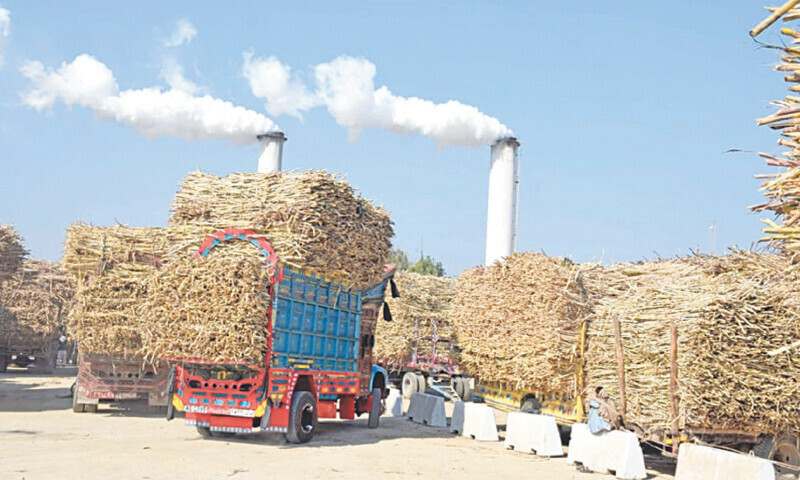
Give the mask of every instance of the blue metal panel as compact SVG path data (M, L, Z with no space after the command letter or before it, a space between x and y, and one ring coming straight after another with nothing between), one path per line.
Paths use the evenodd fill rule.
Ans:
M276 288L277 293L273 348L276 355L275 366L288 368L300 364L315 370L357 371L360 324L361 294L347 290L339 284L305 274L285 267L283 280Z

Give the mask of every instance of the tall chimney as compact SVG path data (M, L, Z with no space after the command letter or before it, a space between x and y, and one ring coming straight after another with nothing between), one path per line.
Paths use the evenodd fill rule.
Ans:
M491 162L489 176L487 226L485 264L488 266L512 253L514 249L516 232L517 173L518 163L517 150L520 144L515 137L505 137L497 140L491 147Z
M259 135L257 137L260 144L260 149L258 161L258 173L267 173L280 172L281 170L283 144L287 139L283 132L271 132Z

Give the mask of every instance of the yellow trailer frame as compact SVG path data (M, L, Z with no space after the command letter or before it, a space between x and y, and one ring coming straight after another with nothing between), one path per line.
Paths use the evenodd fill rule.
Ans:
M585 386L585 374L584 355L586 344L587 321L583 321L580 330L578 360L575 373L576 390L572 392L546 392L535 389L519 389L514 387L508 382L493 381L489 382L476 379L476 387L473 395L482 400L488 405L499 410L511 412L520 411L525 401L532 398L538 405L541 414L553 416L559 425L566 426L587 420L582 397Z

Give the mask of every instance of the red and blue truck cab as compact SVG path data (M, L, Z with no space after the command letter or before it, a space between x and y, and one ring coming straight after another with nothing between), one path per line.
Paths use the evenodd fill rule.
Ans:
M388 392L388 375L384 369L371 363L378 313L383 304L385 287L394 274L394 266L385 267L383 278L377 285L363 292L348 289L339 283L307 274L300 270L281 267L270 244L249 230L226 229L211 236L216 239L204 243L198 254L204 256L219 242L234 239L246 240L256 245L266 255L271 275L268 338L261 363L210 363L189 359L177 359L168 379L170 401L166 418L171 421L176 411L182 411L187 424L196 427L201 435L208 437L221 433L282 432L290 443L305 443L314 436L319 418L351 419L368 412L368 427L377 428L383 409L383 400Z

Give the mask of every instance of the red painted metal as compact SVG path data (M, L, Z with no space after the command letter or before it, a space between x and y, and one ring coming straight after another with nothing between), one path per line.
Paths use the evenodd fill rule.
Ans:
M337 414L337 401L318 401L317 406L318 418L336 418Z
M355 396L351 395L339 396L339 417L342 419L355 419Z
M169 370L169 366L163 363L154 365L146 363L139 357L127 357L106 355L88 354L81 353L76 383L76 387L82 396L88 399L99 399L104 400L157 399L165 397L167 393L167 378Z

